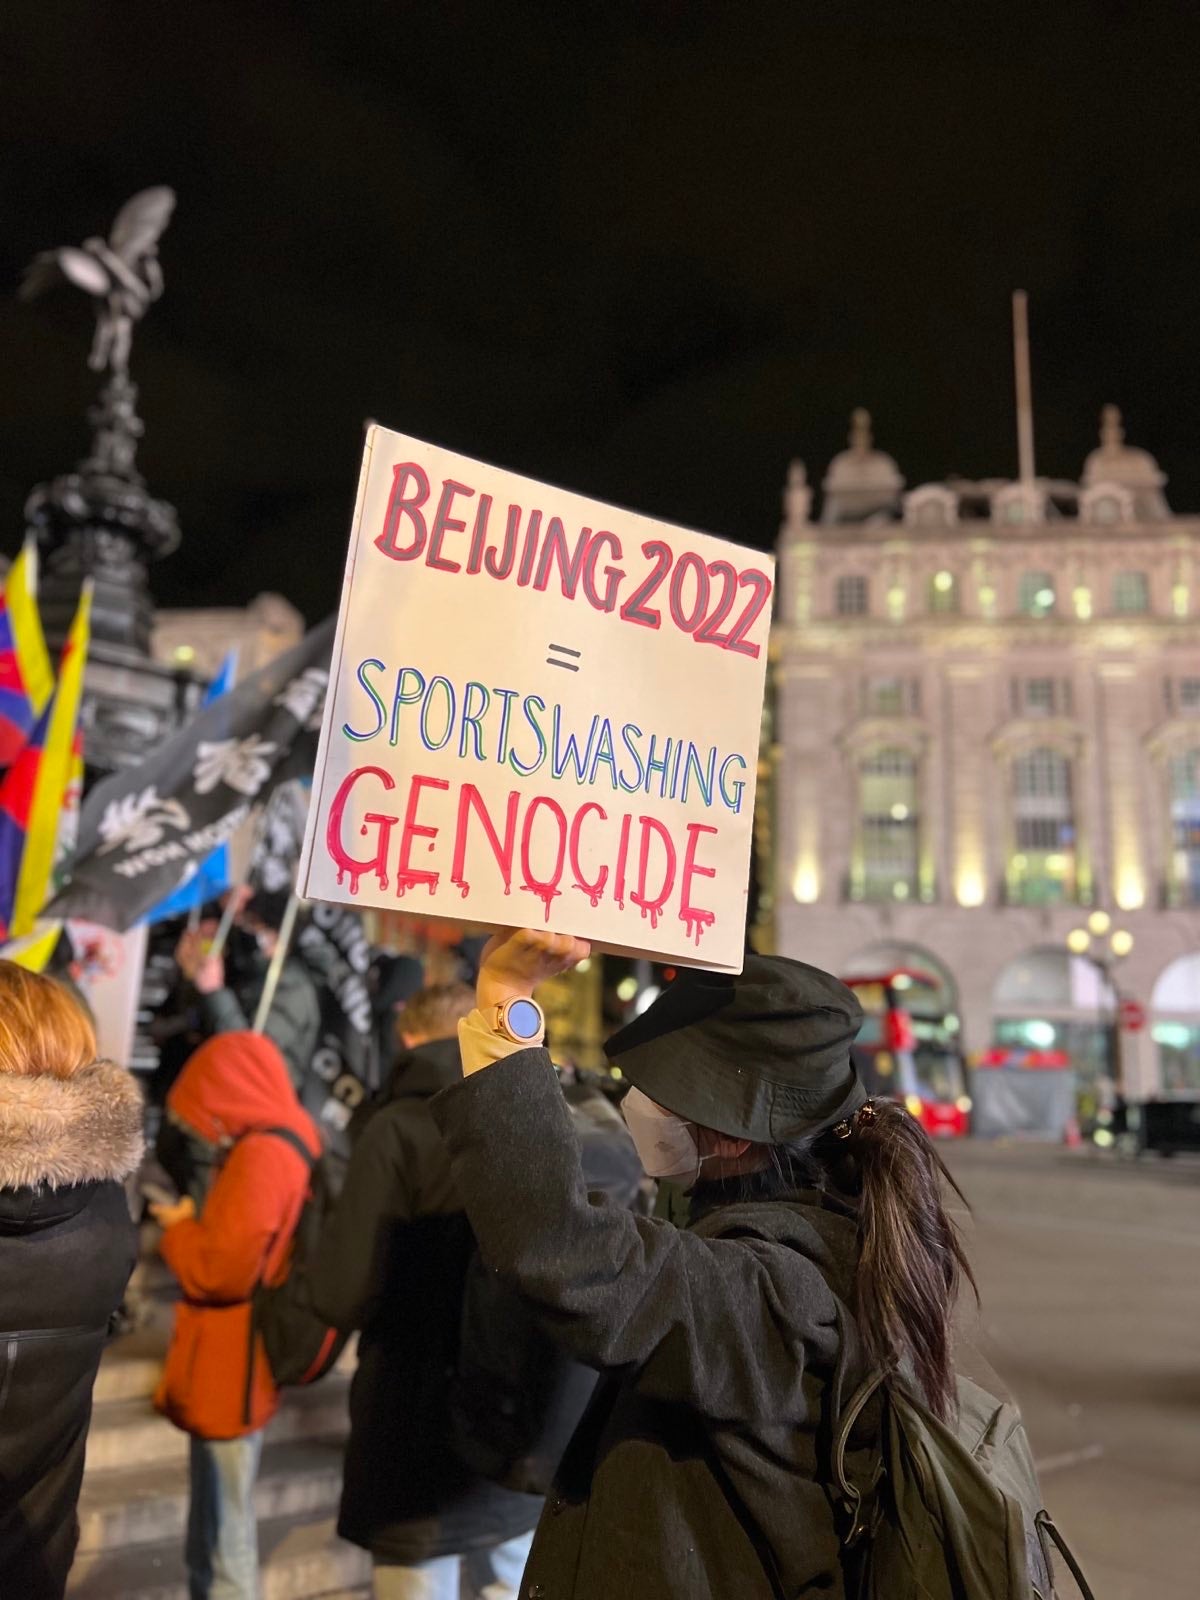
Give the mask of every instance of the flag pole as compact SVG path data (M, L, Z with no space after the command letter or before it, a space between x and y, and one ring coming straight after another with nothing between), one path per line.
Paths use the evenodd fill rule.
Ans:
M242 867L236 880L230 884L216 932L207 953L214 956L222 955L242 900L242 891L246 888L252 872L254 853L265 828L268 807L265 803L258 807L252 820L252 838Z
M253 1032L261 1034L264 1030L285 960L288 953L300 903L299 895L294 890L288 900L283 916L274 952L271 958L252 1026Z
M1014 358L1017 412L1019 478L1022 485L1029 487L1034 484L1035 474L1034 439L1028 323L1028 297L1026 291L1018 290L1013 293L1013 316Z
M225 947L241 902L242 891L246 886L250 873L250 862L248 858L246 864L235 883L230 885L216 932L207 953L211 956L222 956Z

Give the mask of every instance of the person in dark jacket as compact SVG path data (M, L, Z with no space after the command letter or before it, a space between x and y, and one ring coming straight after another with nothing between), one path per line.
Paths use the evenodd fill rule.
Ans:
M533 987L586 956L588 944L539 930L494 938L481 965L476 1010L459 1026L465 1081L441 1093L430 1110L452 1153L453 1174L486 1263L543 1309L547 1332L605 1376L564 1457L525 1572L523 1594L548 1600L762 1600L846 1594L839 1524L829 1477L830 1440L843 1401L870 1371L904 1360L933 1410L945 1417L953 1404L948 1325L959 1274L969 1271L939 1191L944 1170L923 1130L898 1107L869 1100L849 1057L862 1014L852 993L831 976L793 961L748 955L741 976L696 972L680 979L606 1046L632 1086L622 1106L648 1175L678 1180L690 1194L687 1228L589 1200L571 1124L541 1039ZM876 1458L880 1410L869 1406L850 1440L851 1476L861 1482Z
M456 1453L450 1436L450 1380L457 1359L464 1283L475 1242L451 1178L449 1158L430 1111L431 1097L462 1076L455 1027L475 1002L471 989L457 984L429 987L400 1011L401 1054L382 1103L366 1123L354 1148L341 1194L322 1239L312 1274L313 1303L321 1316L343 1331L361 1330L350 1404L351 1426L338 1528L342 1537L372 1552L376 1594L383 1600L458 1600L461 1564L470 1583L500 1600L519 1580L541 1499L500 1488L475 1474Z
M374 1038L378 1068L377 1082L382 1088L388 1084L404 1049L399 1022L400 1011L424 987L424 968L421 961L411 956L379 952L372 961L368 973L368 987L371 999Z
M136 1260L136 1235L123 1186L142 1154L142 1100L132 1075L112 1063L98 1061L92 1024L71 996L55 982L0 960L0 1595L22 1600L61 1600L78 1538L77 1509L96 1374L108 1332Z
M251 1030L272 956L275 952L288 895L261 891L248 896L235 918L225 954L212 957L206 949L214 930L201 928L185 932L175 953L180 967L199 995L202 1024L210 1035ZM320 1008L316 988L303 962L290 953L283 964L262 1031L285 1057L293 1085L300 1087L311 1063L320 1032Z
M245 899L235 918L223 956L207 953L217 925L209 920L183 934L176 949L176 964L196 995L200 1038L251 1030L288 898L287 894L234 890ZM301 1092L318 1043L320 1030L320 999L305 962L289 954L281 969L262 1032L282 1053L292 1085ZM212 1151L185 1129L172 1111L169 1093L154 1155L181 1192L201 1206L216 1174Z

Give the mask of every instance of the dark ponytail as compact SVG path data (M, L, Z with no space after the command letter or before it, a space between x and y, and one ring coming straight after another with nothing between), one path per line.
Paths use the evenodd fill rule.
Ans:
M860 1258L856 1282L857 1314L870 1358L875 1365L890 1366L907 1356L932 1412L943 1420L953 1413L955 1389L951 1353L950 1326L956 1294L964 1277L978 1296L975 1280L955 1227L943 1205L943 1185L963 1200L963 1195L922 1127L898 1104L881 1100L871 1102L851 1120L848 1137L839 1141L857 1173Z
M733 1201L773 1200L806 1188L829 1189L856 1207L860 1254L855 1284L855 1309L871 1366L889 1369L907 1358L931 1410L943 1421L952 1415L956 1399L949 1330L957 1293L964 1278L979 1297L977 1285L955 1228L943 1205L943 1186L967 1203L921 1125L894 1101L871 1100L848 1121L808 1139L760 1147L767 1159L759 1169L722 1180L700 1181L692 1191L691 1219Z

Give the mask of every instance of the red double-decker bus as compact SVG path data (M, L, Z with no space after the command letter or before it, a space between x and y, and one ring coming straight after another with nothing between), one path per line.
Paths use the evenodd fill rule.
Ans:
M946 1009L943 986L936 976L916 968L900 967L846 977L843 981L856 992L864 1012L864 1022L853 1049L854 1062L870 1094L901 1102L931 1136L955 1138L969 1134L971 1103L967 1091L964 1061L958 1039L958 1019Z

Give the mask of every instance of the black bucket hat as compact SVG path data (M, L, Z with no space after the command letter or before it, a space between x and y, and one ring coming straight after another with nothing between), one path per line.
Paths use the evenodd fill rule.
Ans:
M863 1020L860 1004L850 988L821 970L793 960L749 954L739 977L696 970L682 974L647 1010L608 1040L604 1050L628 1081L668 1111L732 1137L777 1144L817 1133L850 1117L868 1098L850 1058L850 1047Z

